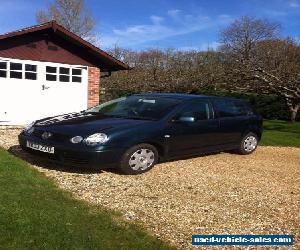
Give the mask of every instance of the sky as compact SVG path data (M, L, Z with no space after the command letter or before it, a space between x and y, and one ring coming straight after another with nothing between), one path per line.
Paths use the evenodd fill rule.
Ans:
M97 0L85 0L87 7L94 16L96 23L95 32L97 35L97 45L104 49L108 49L117 46L139 51L140 50L151 48L172 48L182 50L204 50L208 48L215 48L219 45L218 40L219 32L233 21L238 18L245 15L254 16L258 18L264 18L281 24L281 36L290 36L300 41L300 0L210 0L206 1L198 0L114 0L107 1ZM8 32L37 24L35 15L38 10L47 8L53 0L0 0L0 33Z

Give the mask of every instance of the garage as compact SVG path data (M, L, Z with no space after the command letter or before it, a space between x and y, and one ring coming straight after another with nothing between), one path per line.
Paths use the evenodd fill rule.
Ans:
M24 125L34 120L55 115L73 112L77 112L98 104L101 73L104 75L113 71L122 70L128 70L128 66L110 55L104 51L96 47L67 30L55 22L51 22L41 25L32 27L9 33L0 36L0 125Z

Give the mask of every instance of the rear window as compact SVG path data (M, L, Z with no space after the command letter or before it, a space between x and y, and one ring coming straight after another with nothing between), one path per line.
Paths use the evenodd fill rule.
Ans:
M213 101L214 105L215 108L220 118L221 117L234 117L239 116L252 115L253 113L252 109L251 108L248 104L243 101L235 100L218 99Z

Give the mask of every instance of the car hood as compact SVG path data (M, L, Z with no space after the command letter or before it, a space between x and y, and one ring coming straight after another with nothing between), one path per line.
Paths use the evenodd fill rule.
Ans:
M99 132L103 132L114 129L121 130L134 127L142 124L154 122L149 120L141 120L120 118L110 117L102 114L96 113L88 113L82 112L80 113L73 113L52 117L36 121L34 125L35 128L63 134L80 135L85 135Z

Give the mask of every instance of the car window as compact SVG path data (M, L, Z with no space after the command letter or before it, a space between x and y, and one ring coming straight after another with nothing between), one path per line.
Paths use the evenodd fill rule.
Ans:
M196 102L192 103L187 106L177 114L176 118L185 117L194 117L195 119L195 121L204 120L213 119L213 117L212 112L210 107L209 102L205 101L200 101L202 102Z
M214 105L215 108L218 113L219 117L231 117L242 116L246 115L253 114L253 112L250 107L246 105L243 101L235 100L218 99L213 101Z
M110 101L88 110L86 112L98 112L106 115L122 117L126 118L139 119L137 118L145 119L149 119L158 120L164 117L168 113L176 106L182 102L176 99L171 98L144 96L128 96L130 97L125 97Z

